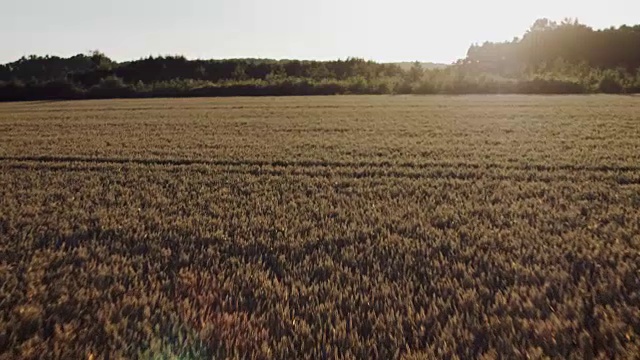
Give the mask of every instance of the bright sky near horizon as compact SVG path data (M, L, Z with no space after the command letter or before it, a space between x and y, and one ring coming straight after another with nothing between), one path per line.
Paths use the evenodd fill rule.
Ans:
M545 17L558 21L566 17L578 18L581 22L596 28L640 23L640 0L610 0L606 1L582 0L473 0L439 1L401 0L388 1L370 0L133 0L22 0L18 1L0 0L0 63L7 63L29 54L68 56L97 49L118 62L153 55L183 54L188 58L233 58L237 57L307 59L328 60L353 56L384 62L403 61L426 61L450 63L465 55L469 45L476 42L509 40L524 33L537 18Z

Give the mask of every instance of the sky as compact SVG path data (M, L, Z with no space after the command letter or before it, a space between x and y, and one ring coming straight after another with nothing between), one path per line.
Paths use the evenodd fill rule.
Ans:
M386 1L372 0L48 0L0 0L0 63L7 63L29 54L67 56L98 50L117 61L130 60L153 55L183 55L191 59L199 58L208 59L249 57L256 58L332 60L340 58L357 57L383 62L416 61L450 63L465 56L468 48L472 43L509 40L524 33L537 18L545 17L559 21L566 17L578 18L581 22L596 28L640 23L640 0L609 0L605 1L583 0L443 0L439 1L401 0Z

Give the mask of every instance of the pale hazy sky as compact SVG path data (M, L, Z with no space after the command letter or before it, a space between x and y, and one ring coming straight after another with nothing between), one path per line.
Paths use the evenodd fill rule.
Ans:
M181 54L191 58L220 58L243 57L314 59L328 60L352 56L381 61L419 61L451 62L465 55L470 44L476 42L509 40L522 34L536 19L544 16L556 21L566 17L577 17L580 21L596 28L640 23L640 0L610 0L604 1L582 0L443 0L439 1L395 0L391 1L361 0L99 0L0 0L0 63L6 63L28 54L67 56L98 49L117 61L135 59L149 55Z

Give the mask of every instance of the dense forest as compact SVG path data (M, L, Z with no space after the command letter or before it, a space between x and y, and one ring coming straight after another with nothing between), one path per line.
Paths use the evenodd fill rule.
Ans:
M523 36L507 42L475 44L470 47L466 57L447 67L424 68L418 61L409 67L404 64L384 64L357 58L332 61L271 60L265 59L189 60L182 56L152 56L134 61L117 63L98 51L66 58L51 56L31 56L0 66L0 100L75 99L90 98L193 96L356 94L505 93L640 93L640 25L596 30L569 18L559 23L542 18L535 22Z

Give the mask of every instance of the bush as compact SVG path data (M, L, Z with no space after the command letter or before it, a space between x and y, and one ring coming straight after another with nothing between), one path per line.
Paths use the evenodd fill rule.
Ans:
M606 71L600 81L598 85L598 89L600 92L612 94L622 93L624 89L619 76L620 75L613 71Z
M82 98L84 94L83 90L75 84L67 80L55 80L43 84L36 87L32 93L37 99L75 99Z
M11 81L0 84L0 100L5 101L11 101L28 100L27 96L28 92L25 84L21 81L17 80L15 81Z
M352 94L364 94L368 93L368 84L366 79L360 76L348 79L348 92Z
M99 84L94 86L89 89L88 96L91 98L116 98L131 97L136 94L135 90L132 86L127 84L120 78L114 76L110 76L106 78L101 80Z
M587 92L587 90L582 84L567 80L566 80L535 78L534 80L518 82L517 88L517 92L527 94L579 94Z
M433 84L428 81L422 81L412 87L411 92L417 94L434 94L436 93L436 89L433 85Z
M407 80L406 80L399 83L397 83L393 91L396 94L409 94L413 93L413 87L411 82Z

